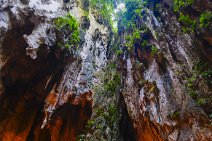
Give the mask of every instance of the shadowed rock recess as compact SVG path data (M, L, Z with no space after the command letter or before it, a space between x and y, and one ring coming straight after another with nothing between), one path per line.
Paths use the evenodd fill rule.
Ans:
M126 141L212 141L212 2L208 0L0 0L0 141Z

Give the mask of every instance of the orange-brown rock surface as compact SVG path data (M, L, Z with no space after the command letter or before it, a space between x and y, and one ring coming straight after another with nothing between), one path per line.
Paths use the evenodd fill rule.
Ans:
M158 0L148 1L147 6L141 10L142 16L138 16L135 22L137 27L145 27L134 44L132 50L126 47L127 36L133 37L132 31L120 27L120 22L118 22L118 34L113 34L111 28L96 11L92 11L87 0L71 1L65 4L60 0L0 0L0 141L74 141L78 139L100 141L104 140L115 141L212 141L212 135L212 89L211 85L212 51L211 22L208 28L202 29L189 33L184 33L182 29L182 23L178 21L179 13L173 13L173 0ZM80 41L77 48L62 49L58 47L58 40L63 41L65 37L57 36L62 32L55 29L54 19L61 16L65 16L68 12L78 21L80 30ZM207 0L196 0L194 5L182 11L195 19L204 10L211 11L211 2ZM155 52L151 52L154 46ZM147 41L142 46L143 41ZM115 5L119 4L116 0Z
M55 47L56 36L52 28L52 20L57 17L68 13L64 11L62 2L57 0L41 1L35 1L31 0L25 2L19 1L4 1L0 3L0 13L1 17L0 24L1 28L0 33L0 60L1 58L0 67L1 72L0 87L0 104L0 140L7 141L23 141L28 140L45 141L50 140L54 141L63 140L76 140L78 134L82 132L92 112L92 93L90 87L93 73L104 65L106 58L106 51L102 51L100 58L94 56L90 56L86 53L97 53L108 45L108 28L96 22L92 15L91 25L87 32L81 33L88 38L80 43L79 52L74 52L69 56L62 50ZM79 22L83 14L83 9L74 4L69 6L76 8L70 10ZM74 15L76 9L79 15ZM99 34L103 36L98 37L94 34Z

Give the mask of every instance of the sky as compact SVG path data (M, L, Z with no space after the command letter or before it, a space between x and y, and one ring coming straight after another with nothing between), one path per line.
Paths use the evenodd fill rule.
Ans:
M117 28L118 24L118 22L115 18L115 14L118 12L123 11L127 8L125 8L125 3L120 3L120 5L119 3L114 11L114 15L113 13L112 16L113 24L114 28Z

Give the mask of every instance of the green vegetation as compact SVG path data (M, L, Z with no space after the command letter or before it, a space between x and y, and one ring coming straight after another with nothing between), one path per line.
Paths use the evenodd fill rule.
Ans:
M121 78L120 80L120 75L118 73L114 73L113 75L112 73L111 79L109 79L107 83L106 83L104 87L105 91L106 91L111 94L115 95L117 87L118 85L119 87L121 80L120 82Z
M194 69L196 73L200 75L202 78L206 79L206 81L208 85L212 85L212 70L208 64L209 63L200 62L199 64L198 62L198 66L197 64Z
M148 43L147 40L143 40L141 44L142 47L146 47Z
M125 45L128 49L130 51L134 48L134 44L136 43L141 44L142 47L145 47L147 45L147 41L145 40L141 41L142 39L141 38L141 34L144 32L142 30L134 29L134 31L130 34L125 37L126 41Z
M127 35L125 39L126 39L125 47L126 46L128 50L128 51L132 51L132 48L133 50L135 44L136 44L143 48L150 48L151 52L152 55L156 54L158 51L158 49L154 46L149 44L147 40L143 40L141 37L141 33L142 35L145 31L140 30L136 30L131 34L133 35Z
M143 2L139 0L125 0L126 8L126 10L121 12L117 14L120 20L119 24L119 28L121 29L124 28L128 30L129 31L131 31L136 28L140 28L141 27L140 22L137 21L142 18L142 12L147 3L148 2L144 1Z
M122 11L121 11L118 13L117 14L119 21L119 32L121 32L123 31L127 33L127 35L125 35L125 41L124 45L127 49L128 51L132 51L135 45L138 47L149 50L151 50L151 54L155 54L158 50L153 46L148 41L151 37L146 34L151 34L150 30L148 28L145 24L144 22L140 22L144 19L143 15L145 15L147 5L147 1L133 0L125 0L126 8L126 10ZM143 39L144 35L148 38ZM117 53L123 53L121 52L117 51L119 52Z
M174 0L174 11L177 12L181 11L183 8L190 6L194 3L194 0Z
M174 0L174 11L180 13L180 16L178 20L183 24L182 28L183 32L187 33L190 32L194 32L195 29L197 24L197 21L190 18L190 16L186 15L184 15L181 11L185 8L192 5L194 2L194 0Z
M194 73L187 81L187 90L189 94L196 102L198 106L202 106L206 104L211 100L209 99L211 99L209 95L201 95L201 93L202 92L198 91L200 86L199 84L203 83L209 86L212 85L212 68L211 70L207 63L201 62L199 62L194 68Z
M66 48L69 49L73 47L77 47L80 40L79 33L78 23L77 23L76 19L72 16L71 15L69 12L65 17L59 17L54 20L54 23L59 31L61 32L64 37L65 40L65 36L68 36L68 40L67 41L59 42L58 41L58 46L62 48Z
M100 93L112 96L114 96L116 92L117 89L121 83L121 79L120 75L116 70L116 65L115 63L111 63L109 64L108 64L104 71L105 71L103 74L103 72L99 74L95 74L99 77L100 77L102 84L104 84L104 86L99 89L94 89ZM100 88L99 86L98 88Z
M171 115L171 119L175 119L179 117L180 115L180 111L174 111Z
M197 99L196 101L198 106L199 105L200 106L206 104L206 99L202 98L201 99Z
M183 24L183 28L182 26L183 32L193 32L198 28L207 28L212 22L212 12L210 11L205 11L201 13L199 17L193 18L192 18L188 15L182 14L185 12L183 12L187 7L192 6L195 2L195 0L174 0L174 11L181 14L178 20Z
M100 72L96 73L95 76L100 79L99 80L100 82L94 86L93 85L94 94L95 92L94 99L93 114L91 119L87 122L86 128L83 135L82 133L78 138L79 141L83 141L102 140L107 140L116 139L118 136L118 129L119 113L117 103L117 96L116 94L120 88L121 83L121 79L120 75L116 70L116 64L114 63L109 63L106 68ZM90 135L90 137L85 136L88 132ZM99 136L95 136L98 132Z
M195 90L196 90L196 80L197 80L195 76L193 76L186 81L188 81L187 84L187 89L189 94L192 98L196 99L197 95L197 94Z
M158 11L160 10L158 9L161 9L163 5L161 3L157 3L155 6L155 10Z
M101 17L105 22L111 25L113 24L112 21L111 17L114 9L114 1L112 0L91 0L89 1L90 3L91 8L97 10L97 15Z
M117 7L115 5L116 1L114 0L89 0L90 4L90 6L94 14L97 21L102 24L102 23L107 24L112 31L113 33L117 33L118 31L118 29L116 25L117 23L116 19L114 19L116 15L115 11L113 10Z
M183 13L180 13L180 16L178 20L183 23L184 26L182 28L184 33L185 32L194 32L195 28L196 28L197 22L196 21L191 19L188 15L184 15Z
M120 45L119 41L120 37L118 36L117 32L116 32L113 37L114 37L112 41L112 50L113 52L116 56L118 59L118 56L124 53L122 49L120 49L119 43Z
M158 52L158 48L154 46L153 47L152 45L151 50L152 55L156 54Z
M212 21L212 12L211 11L207 11L203 13L200 15L199 23L200 21L200 26L201 28L205 28L209 26L209 25Z
M140 41L141 37L140 34L142 33L138 30L134 30L136 31L132 32L132 35L127 35L125 39L126 39L126 41L125 45L128 49L130 52L133 48L135 43Z
M116 55L120 55L123 54L123 51L119 49L116 51Z

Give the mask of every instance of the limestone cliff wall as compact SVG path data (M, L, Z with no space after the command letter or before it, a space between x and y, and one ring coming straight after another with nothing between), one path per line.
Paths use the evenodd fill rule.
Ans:
M212 93L211 80L212 58L211 25L206 29L198 30L192 33L183 33L181 24L178 19L179 15L173 12L173 0L151 1L142 11L142 17L136 22L146 27L145 33L141 35L141 41L145 40L157 50L153 55L148 47L144 48L135 45L132 51L126 49L125 45L126 41L125 37L132 34L120 29L116 38L108 24L100 20L86 0L72 0L68 3L58 0L2 0L0 4L0 141L21 141L30 140L41 141L76 140L82 133L81 140L113 140L126 141L130 140L147 141L208 141L212 140L211 116L212 112ZM68 12L78 20L80 31L80 40L78 48L65 50L57 47L57 41L64 39L57 36L59 32L55 31L54 19L61 16L65 16ZM211 10L211 2L207 0L197 1L191 9L197 13L206 10ZM115 54L114 46L117 45L121 53ZM159 6L155 10L155 5L160 2ZM197 16L184 10L193 17Z
M156 54L151 54L148 50L138 47L134 50L130 52L123 47L121 47L124 53L120 57L120 64L123 77L123 88L122 93L130 116L137 132L137 140L168 140L172 141L205 140L212 140L212 132L210 115L211 113L211 84L209 82L211 78L210 76L204 78L197 69L198 65L203 66L204 62L208 64L206 69L211 69L211 61L209 56L211 55L211 49L210 38L203 38L209 35L207 32L211 33L210 26L207 31L201 31L198 33L183 33L181 25L177 19L177 16L173 12L172 8L163 3L158 12L160 16L156 18L153 10L146 9L143 13L143 18L138 20L150 29L150 31L142 36L143 40L147 40L159 50ZM121 32L121 42L123 42L127 33ZM173 1L167 2L171 7ZM204 99L204 103L198 103ZM196 96L191 95L195 93ZM194 9L198 9L196 6Z
M84 23L85 13L83 1L72 1L67 4L63 4L62 1L53 0L43 1L37 0L21 1L17 0L15 1L1 1L0 10L1 41L0 45L1 71L1 79L0 83L1 97L1 103L0 112L2 113L0 117L0 140L8 141L17 140L76 140L76 135L81 132L90 116L92 111L92 96L91 87L97 80L92 77L94 73L104 67L107 61L106 54L110 39L110 32L107 26L99 24L90 11L88 15L89 20ZM80 25L80 33L81 39L80 44L77 50L70 50L67 57L65 50L55 48L57 37L53 29L53 20L60 16L65 16L69 11L77 20Z

